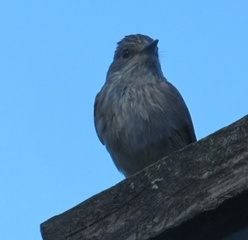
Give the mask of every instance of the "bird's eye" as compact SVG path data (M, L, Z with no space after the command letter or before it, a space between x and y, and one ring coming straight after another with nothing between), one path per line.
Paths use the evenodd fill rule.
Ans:
M122 57L125 59L129 57L130 53L128 49L124 49L122 52Z

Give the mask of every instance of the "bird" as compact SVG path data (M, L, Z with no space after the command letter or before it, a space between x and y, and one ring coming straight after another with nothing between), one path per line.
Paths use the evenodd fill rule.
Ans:
M117 168L126 178L131 176L139 172L148 166L176 151L183 148L196 141L196 136L190 113L180 93L164 76L161 68L158 51L158 44L159 40L154 40L147 35L139 34L132 34L124 37L117 45L113 60L107 72L106 80L100 91L96 96L94 106L94 123L97 134L103 145L105 145Z

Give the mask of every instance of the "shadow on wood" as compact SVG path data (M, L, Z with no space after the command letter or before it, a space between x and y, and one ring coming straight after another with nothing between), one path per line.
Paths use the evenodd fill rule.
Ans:
M176 152L145 169L141 172L94 196L73 208L59 215L52 218L41 224L41 232L44 240L48 240L115 239L178 239L205 239L243 239L234 237L238 230L240 235L248 231L248 219L247 215L248 201L247 193L248 187L248 115L240 120L193 144ZM243 224L237 224L238 220Z
M225 201L217 208L213 210L206 211L198 216L183 223L177 227L171 229L151 239L152 240L162 240L166 239L173 240L215 240L219 239L224 240L244 240L248 239L248 190L237 196L229 199Z

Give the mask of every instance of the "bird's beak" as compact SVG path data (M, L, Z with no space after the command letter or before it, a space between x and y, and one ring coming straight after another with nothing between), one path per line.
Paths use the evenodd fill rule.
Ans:
M158 45L159 40L154 40L153 42L146 46L145 47L143 50L145 52L153 53L156 52L157 48L157 43Z

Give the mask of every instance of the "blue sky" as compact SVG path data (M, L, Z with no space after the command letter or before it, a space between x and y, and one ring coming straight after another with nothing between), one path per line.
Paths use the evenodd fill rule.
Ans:
M168 80L176 86L183 96L190 110L198 140L235 121L247 114L248 100L248 1L219 0L199 1L130 1L81 1L77 0L67 1L22 1L10 0L0 2L0 181L0 213L1 239L7 240L18 239L32 240L41 238L38 225L51 217L65 211L95 194L116 184L124 178L116 169L109 155L98 139L93 124L93 106L95 96L104 83L107 70L112 61L117 42L126 35L136 33L146 34L155 39L159 39L160 58L163 71Z

